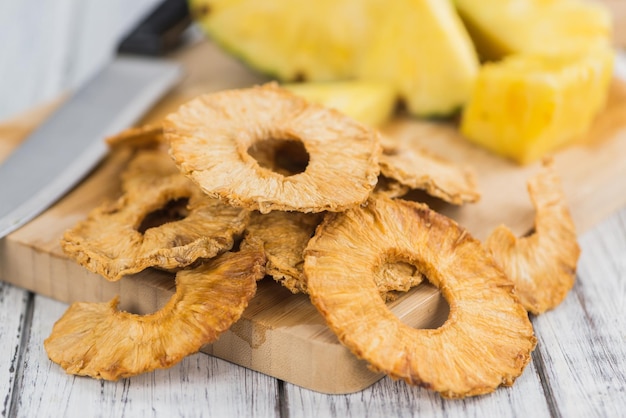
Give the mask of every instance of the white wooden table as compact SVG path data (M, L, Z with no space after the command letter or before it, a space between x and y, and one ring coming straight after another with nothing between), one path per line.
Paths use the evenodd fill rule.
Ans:
M575 287L558 309L533 319L538 342L530 364L513 387L500 389L490 395L462 400L444 400L434 393L385 378L364 391L347 395L325 395L307 390L203 354L191 356L172 368L116 382L108 382L70 376L48 360L42 342L67 305L0 283L0 417L107 417L111 416L148 417L320 417L333 416L375 417L380 416L493 417L626 417L626 207L579 238L583 249ZM113 40L100 37L76 39L68 33L80 27L95 28L88 23L107 15L98 4L123 2L99 2L95 0L64 0L25 2L7 0L0 3L0 49L0 90L3 96L0 119L58 93L61 89L78 83L92 70L88 63L109 53ZM10 81L19 74L10 65L28 58L49 64L47 71L29 70L30 85ZM134 5L135 15L141 14L149 0ZM62 10L77 13L69 25ZM28 14L21 3L27 3L40 14ZM69 50L81 52L64 62ZM14 49L28 44L28 54ZM117 30L129 25L118 21ZM5 43L10 33L13 44ZM123 14L117 6L118 19ZM45 34L56 34L53 40ZM5 97L14 97L10 104Z

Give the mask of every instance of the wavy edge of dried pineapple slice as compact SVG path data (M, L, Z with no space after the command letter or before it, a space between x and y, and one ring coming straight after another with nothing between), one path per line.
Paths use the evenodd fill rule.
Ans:
M51 334L44 342L45 349L50 359L61 366L67 373L108 380L115 380L174 365L185 357L198 351L203 345L213 342L239 318L256 292L256 282L264 276L265 255L260 246L249 245L237 252L227 252L194 269L179 271L176 276L176 292L161 310L147 315L139 315L117 310L118 296L107 303L74 303L54 325Z
M300 293L309 294L303 268L304 262L304 251L316 229L322 223L324 213L309 213L274 211L264 215L256 211L251 213L250 221L246 229L246 240L257 240L263 243L267 259L266 274L295 294ZM422 282L423 276L411 266L389 264L384 266L375 278L376 284L381 296L388 301L397 298L401 292L405 292Z
M381 175L411 189L423 190L430 195L456 205L461 205L467 203L474 203L480 200L481 195L477 185L476 174L471 168L458 165L425 149L416 143L405 140L399 140L391 136L383 136L381 142L383 150L379 160Z
M201 187L208 196L218 197L232 205L267 213L273 210L312 212L341 211L365 201L376 184L379 171L378 160L381 150L378 132L334 110L309 102L273 83L248 88L228 90L201 96L180 107L178 111L167 116L164 121L165 136L170 146L170 153L181 171ZM261 166L249 153L250 148L270 139L293 141L301 141L310 158L305 171L292 175L284 175Z
M426 205L378 196L360 207L327 216L305 250L305 271L311 300L342 343L358 357L367 361L373 369L384 372L392 377L439 392L442 396L456 398L489 393L501 385L511 385L528 363L536 341L527 312L514 295L513 285L485 249L482 244L452 220L429 209ZM451 307L449 317L441 327L434 329L415 329L404 323L389 310L381 298L373 278L375 272L386 260L408 263L417 267L433 285L437 286Z
M575 281L577 264L581 252L577 239L576 229L563 190L560 178L553 167L553 158L547 157L542 160L542 166L538 174L528 180L528 191L533 205L536 211L534 231L531 235L519 238L506 226L501 225L494 230L486 240L485 245L515 285L518 297L527 310L534 314L540 314L559 305L573 286Z
M163 129L161 123L155 123L153 124L147 124L126 129L114 135L105 138L105 142L109 148L114 149L121 147L142 148L150 147L164 143Z

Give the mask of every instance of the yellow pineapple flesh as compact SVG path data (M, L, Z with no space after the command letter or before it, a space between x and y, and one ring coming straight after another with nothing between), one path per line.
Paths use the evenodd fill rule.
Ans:
M302 81L334 81L355 79L388 83L394 88L394 93L405 101L410 112L416 115L438 115L447 114L459 109L468 97L479 66L478 59L470 38L450 2L438 0L399 0L392 2L384 0L320 0L313 2L297 2L290 0L278 0L266 2L250 0L190 0L190 8L195 19L210 37L252 67L285 82Z
M376 127L382 125L390 119L396 103L394 90L389 84L358 81L339 81L337 82L318 82L290 83L282 86L287 89L311 102L317 103L337 110L363 123Z
M458 11L473 39L480 56L485 60L497 60L514 53L552 54L560 54L607 44L611 41L612 24L610 13L601 3L582 0L455 0L454 3Z
M419 116L440 116L449 114L460 109L468 98L479 67L478 58L470 37L450 1L432 0L389 2L387 12L380 16L375 26L376 36L368 46L363 62L356 68L357 76L363 79L385 81L394 86L405 103L410 113Z
M524 54L514 55L499 62L485 64L481 69L471 98L462 115L461 131L468 139L497 153L523 164L533 162L542 156L582 137L588 130L597 113L603 108L612 76L614 54L610 47L599 47L590 50L558 55L544 55Z
M245 0L189 0L190 8L195 20L216 42L251 66L284 81L319 80L331 80L347 78L352 75L354 66L371 37L371 24L382 11L385 4L384 0L354 1L320 0L313 2L302 2L286 0L267 1Z

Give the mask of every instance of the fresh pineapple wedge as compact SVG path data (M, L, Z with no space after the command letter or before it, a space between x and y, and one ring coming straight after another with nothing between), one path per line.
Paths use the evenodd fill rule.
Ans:
M212 38L252 67L269 74L282 81L333 81L355 79L389 83L393 88L396 95L405 101L410 112L417 115L438 115L450 113L460 108L469 96L479 65L471 40L449 0L325 0L302 2L290 0L259 1L251 0L190 0L190 8L195 19Z
M393 89L389 84L382 83L355 81L340 81L336 82L315 82L293 83L282 85L287 89L311 102L317 103L337 110L361 122L374 127L380 126L389 120L395 108L396 96Z
M389 1L386 12L382 14L373 25L376 35L370 44L366 46L367 51L362 62L356 68L357 76L364 79L385 81L394 86L405 103L410 113L420 116L444 116L459 110L465 103L469 96L479 68L478 56L470 38L452 4L449 0L416 0L412 1Z
M193 18L211 38L227 50L254 68L284 81L326 81L348 78L353 75L354 67L373 35L370 30L373 22L384 10L385 2L381 0L360 1L320 0L313 2L305 2L285 0L266 1L250 0L188 0Z
M511 56L497 63L487 63L481 68L473 94L462 115L461 131L468 139L497 153L523 164L535 161L544 155L578 139L587 132L594 118L605 105L608 88L612 78L614 53L609 46L558 55L519 54Z
M608 44L611 39L612 24L610 13L601 3L582 0L454 0L455 5L473 39L480 56L485 60L497 60L514 53L552 54L560 54L593 47L599 44Z

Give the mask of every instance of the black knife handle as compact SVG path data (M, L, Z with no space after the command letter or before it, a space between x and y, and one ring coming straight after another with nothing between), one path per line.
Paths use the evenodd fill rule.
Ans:
M127 35L119 45L118 52L123 53L153 56L158 56L163 55L175 48L182 42L182 34L191 23L191 19L187 0L165 0L158 5L146 18Z

